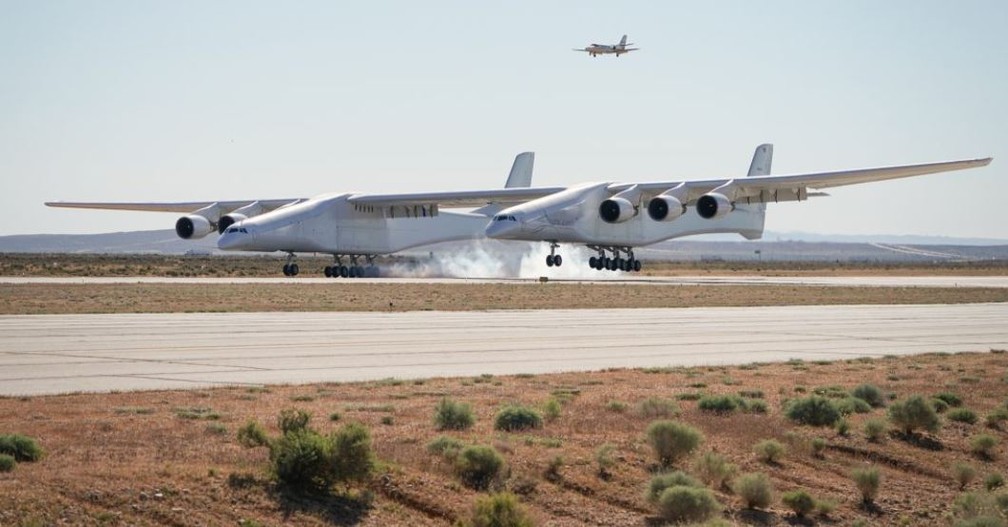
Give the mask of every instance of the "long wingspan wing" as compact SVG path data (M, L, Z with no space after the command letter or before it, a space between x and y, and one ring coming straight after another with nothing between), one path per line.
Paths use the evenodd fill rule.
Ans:
M112 202L66 202L62 201L46 202L45 205L50 207L88 209L115 210L143 211L186 213L191 212L215 205L226 211L230 211L257 202L266 210L271 210L302 200L301 198L292 198L288 199L224 201L186 202L136 202L132 203Z
M841 186L974 168L988 165L993 159L989 158L922 164L804 174L759 176L730 179L653 182L635 184L645 196L651 197L682 184L687 191L686 203L692 202L700 196L721 187L728 187L734 200L745 200L751 203L803 199L809 195L808 189L822 189ZM608 187L611 192L619 192L633 187L635 183L614 183Z
M492 203L509 204L518 203L546 196L566 189L566 187L541 187L539 188L512 188L485 190L391 194L360 194L350 197L349 201L353 203L380 206L422 204L437 204L441 207L447 208L456 207L478 207Z

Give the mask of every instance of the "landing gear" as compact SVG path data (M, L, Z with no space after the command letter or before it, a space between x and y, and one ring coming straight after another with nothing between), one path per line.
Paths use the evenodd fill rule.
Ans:
M563 261L561 255L555 254L556 249L560 246L556 241L550 241L550 254L546 258L546 263L549 268L554 266L558 267L561 266Z
M602 270L630 272L639 272L642 267L642 263L634 257L632 248L626 247L588 246L598 252L598 256L594 256L590 257L588 263L591 268L598 270ZM612 258L606 255L607 251L612 252Z
M282 269L284 275L290 277L296 276L299 272L299 268L297 264L293 262L295 256L293 252L288 253L287 261L284 265Z
M350 265L344 265L342 261L342 255L334 254L334 259L335 265L324 267L324 273L326 277L337 278L360 278L368 276L378 276L378 269L374 264L374 255L359 255L353 254L348 256L350 260ZM362 256L366 262L366 267L359 264L358 260Z

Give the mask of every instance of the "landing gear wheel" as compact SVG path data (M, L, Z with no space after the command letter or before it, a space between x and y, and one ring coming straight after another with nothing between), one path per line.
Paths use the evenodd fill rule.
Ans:
M554 256L553 261L553 262L556 267L560 267L562 264L562 258L560 254Z
M642 268L642 263L638 260L634 260L633 267L633 271L636 272L640 272Z
M290 264L284 264L283 268L282 269L284 276L291 276L290 271Z
M299 271L299 267L295 262L294 264L290 264L290 276L294 276L298 275Z
M349 278L356 278L357 276L357 271L356 267L352 266L351 265L348 269L348 274Z
M348 270L347 266L341 265L339 267L339 276L342 278L347 278L348 276Z
M554 265L554 255L548 255L546 258L546 263L548 267L553 267Z
M362 266L357 266L356 269L356 277L361 278L365 277L365 268Z
M328 278L332 277L332 267L330 266L325 266L324 269L324 276Z
M595 256L593 256L589 258L589 267L593 269L597 268L596 267L597 259Z

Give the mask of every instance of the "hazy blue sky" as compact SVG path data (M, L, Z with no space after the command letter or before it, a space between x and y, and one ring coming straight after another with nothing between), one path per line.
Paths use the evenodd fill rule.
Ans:
M78 1L0 0L0 234L95 232L173 227L172 214L55 210L41 205L46 200L152 201L303 197L331 191L405 191L471 189L501 186L516 152L537 151L534 185L562 185L591 180L688 179L745 175L753 148L762 141L775 143L775 174L995 156L989 168L834 190L832 198L770 207L767 229L852 234L883 233L1008 238L1008 32L1008 2L1001 1L575 2L430 2ZM594 58L570 50L592 42L616 42L624 32L642 49L628 56Z

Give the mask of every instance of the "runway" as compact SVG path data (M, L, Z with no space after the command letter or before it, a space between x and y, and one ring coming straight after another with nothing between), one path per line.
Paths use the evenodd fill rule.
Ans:
M628 284L669 285L673 286L690 285L776 285L862 287L934 287L949 288L964 287L987 288L1008 288L1008 276L785 276L773 277L752 275L726 276L645 276L622 273L609 275L602 274L598 279L546 278L551 282L605 284L613 285ZM185 278L159 277L0 277L0 284L249 284L278 284L282 283L321 284L449 284L538 283L540 278L386 278L334 279L319 277L303 277L287 278L283 277Z
M539 373L625 367L734 364L797 359L812 360L936 352L979 351L1008 347L1008 304L868 306L798 306L792 307L370 313L230 313L0 316L0 395L26 395L84 391L169 389L238 384L298 383L489 374Z

